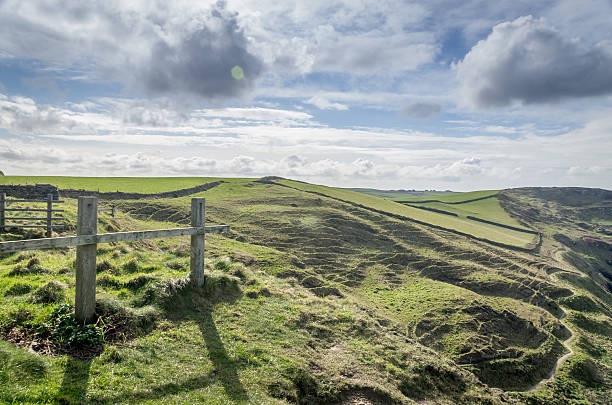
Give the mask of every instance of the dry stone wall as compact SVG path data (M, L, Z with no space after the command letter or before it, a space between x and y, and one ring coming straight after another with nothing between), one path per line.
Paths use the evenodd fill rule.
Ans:
M52 194L54 200L58 200L59 196L58 187L48 184L37 184L35 185L0 185L0 194L5 193L9 197L23 199L46 199L48 194Z

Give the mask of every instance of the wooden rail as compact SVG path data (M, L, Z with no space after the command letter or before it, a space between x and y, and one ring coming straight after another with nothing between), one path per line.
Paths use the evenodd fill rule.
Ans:
M197 287L202 287L204 283L204 237L206 233L219 233L229 231L229 225L205 226L205 198L192 198L191 205L191 227L141 231L121 232L97 234L97 197L79 197L78 205L77 236L47 238L4 242L0 242L0 253L10 253L25 250L64 248L71 246L77 246L75 267L76 273L75 314L78 320L82 322L91 322L95 312L96 260L97 244L124 241L183 236L191 235L190 279Z
M46 200L26 199L12 199L8 200L5 193L0 193L0 232L5 232L7 228L47 228L46 237L51 238L53 229L63 228L63 225L53 225L53 222L64 218L53 216L55 212L62 212L65 210L59 209L54 209L52 204L64 202L58 200L54 200L52 194L48 194ZM23 208L7 208L8 203L46 203L47 209ZM7 212L42 212L46 213L46 217L10 217L6 216ZM7 224L7 222L12 220L27 221L45 221L45 225L39 224Z

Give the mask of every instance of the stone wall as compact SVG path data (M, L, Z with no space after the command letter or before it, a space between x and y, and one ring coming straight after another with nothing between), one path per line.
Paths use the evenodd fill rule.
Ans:
M0 193L6 193L7 197L22 199L46 199L48 194L52 194L54 200L58 200L59 196L58 187L48 184L37 184L35 185L0 185Z
M102 192L87 190L61 189L60 192L63 197L72 198L77 198L80 196L89 196L96 197L100 199L111 200L140 199L151 199L174 198L183 197L210 189L225 182L221 180L215 182L207 183L194 187L165 192L148 194L140 193L112 192Z

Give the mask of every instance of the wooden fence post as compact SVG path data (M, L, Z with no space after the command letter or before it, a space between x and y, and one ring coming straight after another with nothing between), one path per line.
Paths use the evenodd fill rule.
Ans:
M4 193L0 193L0 232L4 232L5 230L5 221L6 198L6 194Z
M77 320L82 323L92 322L95 311L96 267L96 256L97 244L78 245L77 248L75 268L76 272L75 313ZM77 235L93 235L97 234L97 197L78 197L78 206Z
M190 281L198 287L203 287L204 283L204 262L205 240L205 234L199 235L192 235L191 238L190 275ZM201 227L205 226L205 198L192 198L191 203L191 227Z
M47 231L46 235L48 239L52 237L52 229L53 201L53 195L49 193L47 196Z

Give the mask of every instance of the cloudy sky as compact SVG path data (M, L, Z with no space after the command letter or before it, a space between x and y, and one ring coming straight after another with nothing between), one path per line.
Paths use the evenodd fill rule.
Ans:
M5 174L123 176L253 176L276 175L336 186L465 190L535 185L612 187L612 0L509 1L467 0L444 1L374 0L291 0L164 1L0 0L0 168Z

